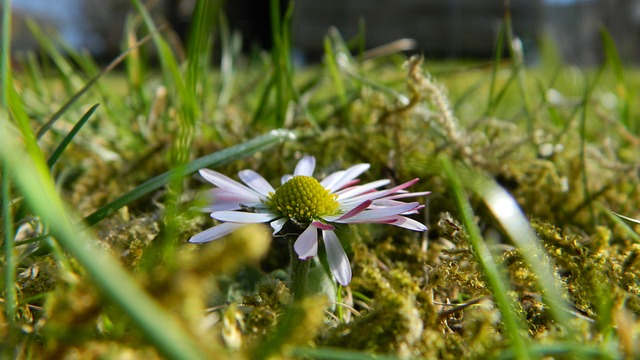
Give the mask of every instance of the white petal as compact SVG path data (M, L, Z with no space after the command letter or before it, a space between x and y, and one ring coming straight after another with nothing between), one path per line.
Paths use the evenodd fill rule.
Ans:
M240 179L251 188L266 197L271 193L275 192L274 188L259 174L252 170L243 170L238 173Z
M359 203L368 199L373 200L385 197L399 193L406 188L416 183L419 179L417 178L399 185L393 188L381 191L374 192L365 194L351 198L342 200L342 203L348 203L355 202Z
M217 220L221 221L239 223L263 223L268 222L278 217L278 215L269 212L265 213L256 213L237 211L218 211L211 214L211 217Z
M333 231L322 231L324 243L327 255L327 259L331 272L339 284L346 286L350 283L352 275L350 264L347 256L337 237Z
M317 233L318 229L310 224L305 231L298 237L294 244L294 249L298 255L299 259L304 260L317 255Z
M200 169L199 171L200 175L208 181L217 186L230 192L236 193L244 196L253 198L257 201L259 201L259 194L249 188L226 176L215 171L207 169Z
M376 208L374 209L364 211L346 219L337 219L336 222L347 223L352 223L375 222L378 220L384 219L396 215L401 214L416 208L416 207L421 205L417 202L413 202L396 206Z
M362 163L351 167L344 171L341 176L337 177L330 182L326 184L322 184L323 186L331 191L335 191L340 189L346 184L356 178L364 172L370 168L370 164Z
M220 238L246 225L247 224L231 223L224 223L208 229L193 236L189 241L191 243L200 243L212 241Z
M345 171L344 170L340 170L330 174L321 181L320 184L324 187L328 189L330 185L339 180L343 175Z
M290 179L294 176L290 174L286 174L281 177L281 184L283 184L290 180Z
M386 199L397 199L411 197L416 197L425 196L431 194L431 191L426 191L422 192L405 192L383 198Z
M277 219L271 222L270 225L274 231L273 230L273 235L276 235L283 227L287 221L287 219L285 218L279 218L281 219Z
M413 219L401 216L396 216L397 219L398 220L389 224L392 225L419 232L426 231L428 228L423 224Z
M245 194L240 194L221 188L214 188L207 191L206 196L210 204L203 208L208 212L211 212L223 210L235 210L240 209L240 204L251 207L256 206L262 207L262 203L254 196L248 196Z
M315 157L311 156L306 156L301 159L300 160L296 166L295 170L293 175L296 176L302 175L303 176L312 176L315 168Z
M387 179L382 179L384 180L380 180L362 185L353 187L343 192L339 193L338 200L343 199L347 199L359 195L366 193L383 186L387 185L391 181Z

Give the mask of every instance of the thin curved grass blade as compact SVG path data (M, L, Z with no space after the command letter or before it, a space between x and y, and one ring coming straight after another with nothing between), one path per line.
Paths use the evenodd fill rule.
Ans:
M565 301L568 297L565 290L561 288L560 284L553 270L554 268L539 240L524 214L515 200L509 193L492 179L479 172L463 166L457 166L456 171L460 176L462 183L480 197L509 237L518 248L523 258L536 277L539 286L544 295L544 299L556 321L567 328L568 333L572 331L569 325L570 305Z
M53 167L64 151L68 146L80 130L86 123L95 111L100 104L95 104L88 110L74 126L70 132L68 133L62 141L56 148L52 154L48 159L47 164L50 169Z
M484 274L503 319L506 335L512 340L512 348L518 359L529 359L527 344L520 335L524 328L521 320L515 312L514 300L509 294L512 290L505 276L505 271L497 263L482 236L479 228L476 223L472 208L464 188L469 179L463 179L464 172L459 172L459 167L455 167L447 157L441 155L440 160L443 175L446 176L453 194L453 198L468 236L470 245L474 251L475 256Z

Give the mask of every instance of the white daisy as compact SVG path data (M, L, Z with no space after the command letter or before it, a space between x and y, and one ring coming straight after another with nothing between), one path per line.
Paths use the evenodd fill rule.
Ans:
M261 175L252 170L243 170L238 173L239 178L246 186L220 173L207 169L199 170L202 177L216 186L210 193L213 203L202 210L211 212L211 217L222 223L193 236L188 242L201 243L218 239L246 225L256 223L269 223L275 236L289 220L297 225L301 232L294 244L294 248L299 258L304 260L317 255L318 241L318 232L321 232L330 269L337 282L344 286L348 285L352 275L349 260L334 230L334 224L371 223L380 223L393 225L416 231L425 231L428 227L404 215L415 214L424 206L416 202L405 203L399 199L426 195L430 192L408 192L404 190L419 180L415 179L390 189L376 190L390 183L390 180L380 180L357 186L357 177L369 168L370 164L359 164L342 171L334 172L320 181L312 177L315 166L315 157L305 156L298 163L293 174L283 176L281 180L282 185L275 190Z

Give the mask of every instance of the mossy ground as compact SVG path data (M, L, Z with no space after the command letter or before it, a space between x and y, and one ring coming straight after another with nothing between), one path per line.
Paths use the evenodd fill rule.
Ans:
M469 193L477 222L494 256L508 273L513 305L523 325L523 336L538 355L551 354L559 358L583 346L582 355L636 358L640 355L640 244L633 232L610 215L610 211L640 218L639 169L640 150L637 71L630 68L623 84L608 73L556 64L522 67L512 65L439 63L396 55L346 65L337 80L329 68L318 65L296 70L295 85L301 93L288 105L284 127L303 131L308 135L215 169L232 177L240 169L253 168L275 185L303 154L315 155L321 175L361 162L372 164L362 181L390 178L394 184L420 177L416 190L431 190L419 219L430 228L422 234L382 225L360 225L338 230L353 266L353 283L330 296L312 296L293 306L287 286L288 246L259 225L202 246L185 243L191 236L213 225L211 218L192 210L206 186L195 177L185 178L178 194L172 186L133 202L92 227L102 249L112 252L150 294L174 315L209 355L229 358L322 357L309 349L355 350L360 357L373 352L405 358L452 359L508 356L511 345L489 287L452 199L449 182L435 164L442 155L494 179L516 199L554 265L553 270L571 305L571 322L559 324L552 317L534 274L518 249L477 196ZM2 319L0 346L12 346L19 358L152 358L161 356L128 316L104 299L74 259L59 255L54 243L37 242L18 247L18 332L10 332L6 318ZM170 91L151 74L138 93L130 90L130 82L115 73L100 80L107 91L87 95L104 105L95 119L80 133L53 172L61 194L73 210L83 217L146 180L171 168L178 112ZM254 62L234 74L235 85L227 102L222 104L204 88L189 154L191 158L217 151L272 129L270 121L253 121L265 86L264 63ZM64 102L73 85L51 78L34 88L28 73L15 74L35 127L53 106ZM47 154L70 124L62 121L40 143ZM35 217L17 240L44 233ZM203 83L217 84L222 75L214 70ZM79 105L68 113L70 120L87 108ZM268 103L262 115L271 118L276 112ZM177 228L167 227L167 213ZM141 93L147 101L136 103ZM327 276L319 272L320 285Z

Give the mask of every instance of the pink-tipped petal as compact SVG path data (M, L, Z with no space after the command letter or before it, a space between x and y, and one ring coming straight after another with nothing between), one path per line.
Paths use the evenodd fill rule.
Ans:
M347 286L351 282L352 273L349 260L338 238L333 231L322 231L324 243L330 270L337 282L343 286Z
M329 224L323 223L319 221L314 221L310 224L314 227L321 230L334 230L335 228L335 227Z
M211 217L217 220L221 221L237 223L263 223L268 222L278 217L278 215L271 213L256 213L237 211L218 211L211 214Z
M294 171L294 176L312 176L315 168L315 157L311 156L304 156L298 163Z
M248 224L230 223L222 223L222 224L215 226L197 234L192 237L189 241L191 243L202 243L211 241L216 240Z
M349 218L341 220L336 220L336 222L349 223L376 222L378 220L385 219L392 216L404 213L413 209L414 209L421 204L414 202L396 206L376 208L364 211Z
M426 196L432 193L430 192L432 191L425 191L423 192L411 192L401 193L385 197L383 198L386 199L397 199L411 197L415 197Z
M362 203L336 219L334 220L337 221L344 220L352 217L364 211L370 206L372 202L371 200L367 200Z
M310 225L303 232L294 243L294 249L300 260L304 260L317 255L317 228L311 225Z
M344 191L352 187L353 187L359 183L360 183L360 179L354 179L342 185L342 187L338 189L335 190L337 191Z
M260 200L259 194L253 190L224 175L212 170L206 169L200 169L199 172L202 177L206 180L215 185L230 192L236 193L243 196L248 197L254 198L256 202Z
M256 172L252 170L243 170L238 173L239 178L252 189L266 197L269 196L269 193L274 193L275 189L260 175Z

